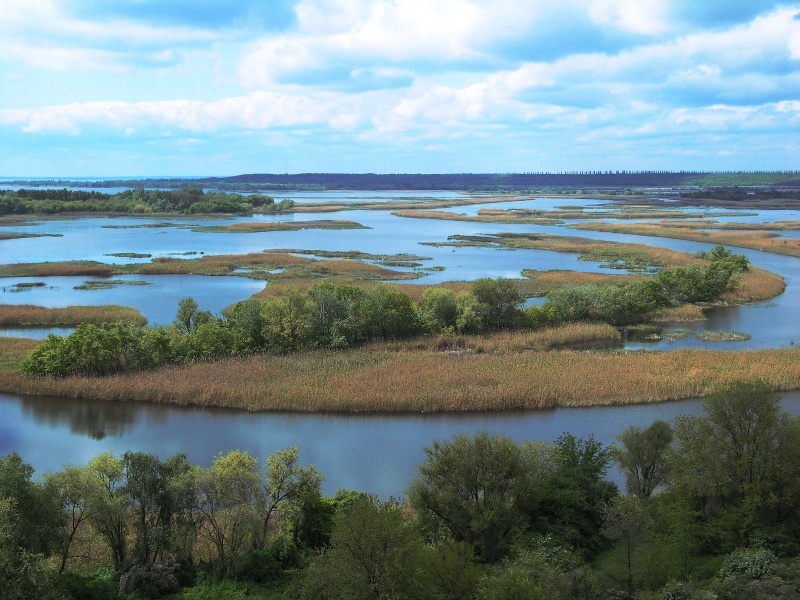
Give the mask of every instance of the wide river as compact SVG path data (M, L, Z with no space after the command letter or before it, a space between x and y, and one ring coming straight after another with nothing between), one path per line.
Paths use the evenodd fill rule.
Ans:
M518 440L554 440L564 432L609 443L630 424L645 427L657 419L671 420L679 414L702 414L702 401L696 400L639 406L449 415L398 415L390 416L271 414L0 395L0 455L16 450L40 472L59 469L67 462L83 464L101 451L143 451L165 456L184 451L193 463L208 465L218 453L241 448L263 459L272 451L298 444L303 462L315 464L325 476L324 491L331 494L338 488L355 488L384 496L402 496L424 456L422 448L436 439L446 439L459 432L491 431L506 434ZM0 263L70 260L137 262L110 254L147 253L154 257L255 252L266 249L355 250L377 254L410 253L425 257L424 268L438 267L417 281L471 280L480 277L519 277L522 269L564 269L601 272L600 264L576 260L578 255L543 251L421 246L421 242L445 242L448 236L517 232L536 232L645 243L688 252L711 249L709 244L572 230L562 226L506 225L398 218L385 211L359 210L328 214L263 216L216 220L214 224L253 220L285 220L344 219L357 221L369 229L329 230L236 234L195 232L186 226L201 223L198 219L170 220L172 227L140 227L165 221L143 218L90 218L37 222L4 230L55 236L0 241ZM47 306L122 304L137 307L154 325L172 322L180 297L193 296L203 308L215 312L262 289L265 283L241 277L134 276L148 285L124 285L92 291L74 289L88 278L0 278L0 304L35 304ZM787 292L770 301L742 307L712 309L708 320L691 326L695 330L739 331L752 336L747 342L707 344L692 337L673 342L627 343L627 347L666 350L686 346L736 349L800 345L800 261L794 258L734 248L754 264L780 274L787 280ZM280 194L304 201L397 200L430 194L365 193ZM799 211L758 211L754 216L716 219L757 221L800 220ZM577 203L576 199L533 199L491 207L549 208ZM787 393L783 406L793 414L800 414L800 392ZM15 284L41 280L47 285L18 291ZM455 212L474 214L480 206L450 209ZM0 335L25 335L18 331L4 331ZM579 201L592 206L602 201Z

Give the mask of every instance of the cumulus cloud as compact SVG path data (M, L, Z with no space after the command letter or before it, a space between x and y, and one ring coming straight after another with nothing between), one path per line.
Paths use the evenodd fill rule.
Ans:
M126 0L109 6L99 0L31 0L0 5L1 60L6 61L5 81L19 81L20 65L26 65L25 80L45 87L53 70L72 75L83 91L97 81L103 90L93 97L84 91L61 103L0 101L0 124L26 133L78 135L88 130L129 137L164 132L194 140L253 131L286 131L280 143L291 144L292 134L324 133L354 143L381 140L388 147L421 139L429 152L441 146L439 140L518 140L559 135L567 142L590 144L602 139L635 140L643 144L666 136L737 135L797 127L800 86L800 3L748 0L702 9L690 0L563 0L559 2L500 0L304 0L280 3L279 27L265 25L271 14L256 0L238 0L222 23L177 9L160 22L156 17L172 4L163 0ZM154 73L160 73L171 94L155 95ZM115 92L133 72L142 85ZM105 80L82 78L86 72L103 72ZM218 4L200 0L212 15ZM195 83L204 75L211 87ZM18 86L14 98L25 98Z

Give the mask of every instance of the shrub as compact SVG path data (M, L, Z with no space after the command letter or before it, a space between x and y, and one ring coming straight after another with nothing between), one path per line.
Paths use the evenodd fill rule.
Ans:
M742 576L752 579L760 579L771 571L773 566L776 561L776 556L770 550L762 548L741 548L735 550L726 557L720 570L721 577Z

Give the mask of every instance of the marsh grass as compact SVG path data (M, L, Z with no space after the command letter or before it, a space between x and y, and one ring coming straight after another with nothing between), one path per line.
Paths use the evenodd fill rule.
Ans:
M647 276L635 275L600 273L593 273L565 270L556 270L542 271L531 269L522 270L522 275L530 280L532 296L543 296L549 292L567 285L576 285L593 284L597 285L614 284L623 284L633 281L644 280Z
M127 401L143 401L182 405L213 406L262 410L376 412L476 411L644 403L702 396L735 379L761 378L780 391L800 388L800 349L754 350L733 352L681 349L669 352L591 352L561 351L500 353L448 352L375 346L345 352L315 351L288 356L254 356L166 368L151 372L101 378L34 379L10 371L0 371L0 389L7 392Z
M4 232L0 232L0 240L8 240L29 238L46 237L63 237L62 234L31 233Z
M214 233L251 233L281 231L295 231L311 229L367 229L368 227L354 221L338 220L315 220L313 221L269 222L242 222L226 225L193 227L191 231Z
M700 340L706 342L716 342L739 341L744 341L749 340L751 336L749 335L737 332L728 332L704 331L697 334L695 337Z
M117 274L114 266L94 261L66 261L61 262L21 263L0 265L0 277L39 277L62 276L84 276L107 277Z
M694 322L706 320L707 318L701 307L693 304L685 304L678 306L659 309L650 315L648 320L652 322Z
M99 323L119 321L132 322L145 325L148 321L137 309L116 305L86 306L73 306L62 308L46 308L41 306L27 305L0 305L0 326L9 327L73 327L83 323Z
M800 239L794 238L783 238L770 231L755 230L760 228L751 227L744 231L707 231L711 225L707 223L693 225L684 223L682 227L671 222L651 223L619 223L591 222L572 225L576 229L639 235L679 239L745 248L800 257Z

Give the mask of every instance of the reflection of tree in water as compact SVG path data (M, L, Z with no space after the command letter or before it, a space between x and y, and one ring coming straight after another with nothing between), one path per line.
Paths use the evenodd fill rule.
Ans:
M67 424L72 432L88 436L98 441L108 436L121 436L131 429L144 412L144 407L126 403L102 401L31 396L21 398L22 413L32 417L36 421L53 427Z

